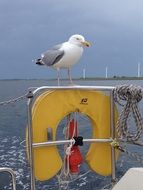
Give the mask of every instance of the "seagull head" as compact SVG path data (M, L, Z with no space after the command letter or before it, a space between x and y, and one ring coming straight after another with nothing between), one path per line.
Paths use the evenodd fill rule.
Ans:
M85 39L82 35L76 34L74 35L73 35L69 38L68 42L72 44L74 44L81 47L90 47L91 45L91 43L85 40Z

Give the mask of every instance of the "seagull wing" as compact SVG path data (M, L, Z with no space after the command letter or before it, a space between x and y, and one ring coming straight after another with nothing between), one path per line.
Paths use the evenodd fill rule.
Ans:
M65 52L63 51L65 50L60 50L60 49L62 46L62 44L61 44L54 46L54 47L41 55L42 57L42 61L45 65L50 66L54 65L56 63L60 60L61 60Z

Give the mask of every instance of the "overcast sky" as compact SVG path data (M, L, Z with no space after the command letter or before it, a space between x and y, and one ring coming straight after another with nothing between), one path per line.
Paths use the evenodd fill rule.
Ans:
M82 34L88 40L92 42L92 47L85 49L83 57L77 65L73 66L72 75L76 77L81 77L83 68L86 68L86 72L87 76L105 76L105 68L107 65L109 76L119 75L120 76L136 76L138 62L141 62L142 72L143 76L143 0L0 0L0 78L52 78L56 77L56 71L53 69L45 67L40 67L32 62L32 60L38 58L41 53L54 45L67 40L73 34ZM65 70L61 73L65 76Z

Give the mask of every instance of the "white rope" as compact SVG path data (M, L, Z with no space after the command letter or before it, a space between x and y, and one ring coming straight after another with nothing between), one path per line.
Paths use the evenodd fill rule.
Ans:
M70 145L64 145L64 151L65 153L63 161L63 166L59 175L57 175L59 185L59 189L66 190L68 189L68 186L70 182L72 179L70 172L69 159L72 152L71 150L73 146L75 143L75 141L73 137L75 136L77 121L76 123L77 113L74 113L74 128L70 143L68 144ZM66 127L65 126L64 131L65 139L69 139L70 137L69 130L70 132L70 122L72 122L72 118L71 120L70 115L67 116L68 121Z

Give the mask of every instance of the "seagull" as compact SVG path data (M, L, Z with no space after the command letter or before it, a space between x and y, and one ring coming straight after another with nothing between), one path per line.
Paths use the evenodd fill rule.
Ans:
M58 85L59 87L60 83L60 74L59 76L60 69L68 69L68 76L71 84L73 84L71 75L70 71L72 66L78 62L81 57L83 53L83 47L89 47L91 46L90 42L86 41L84 37L81 35L77 34L70 36L69 40L61 44L59 44L48 50L44 53L41 54L41 58L40 58L36 60L36 64L41 65L45 65L49 67L53 67L53 68L57 69Z

